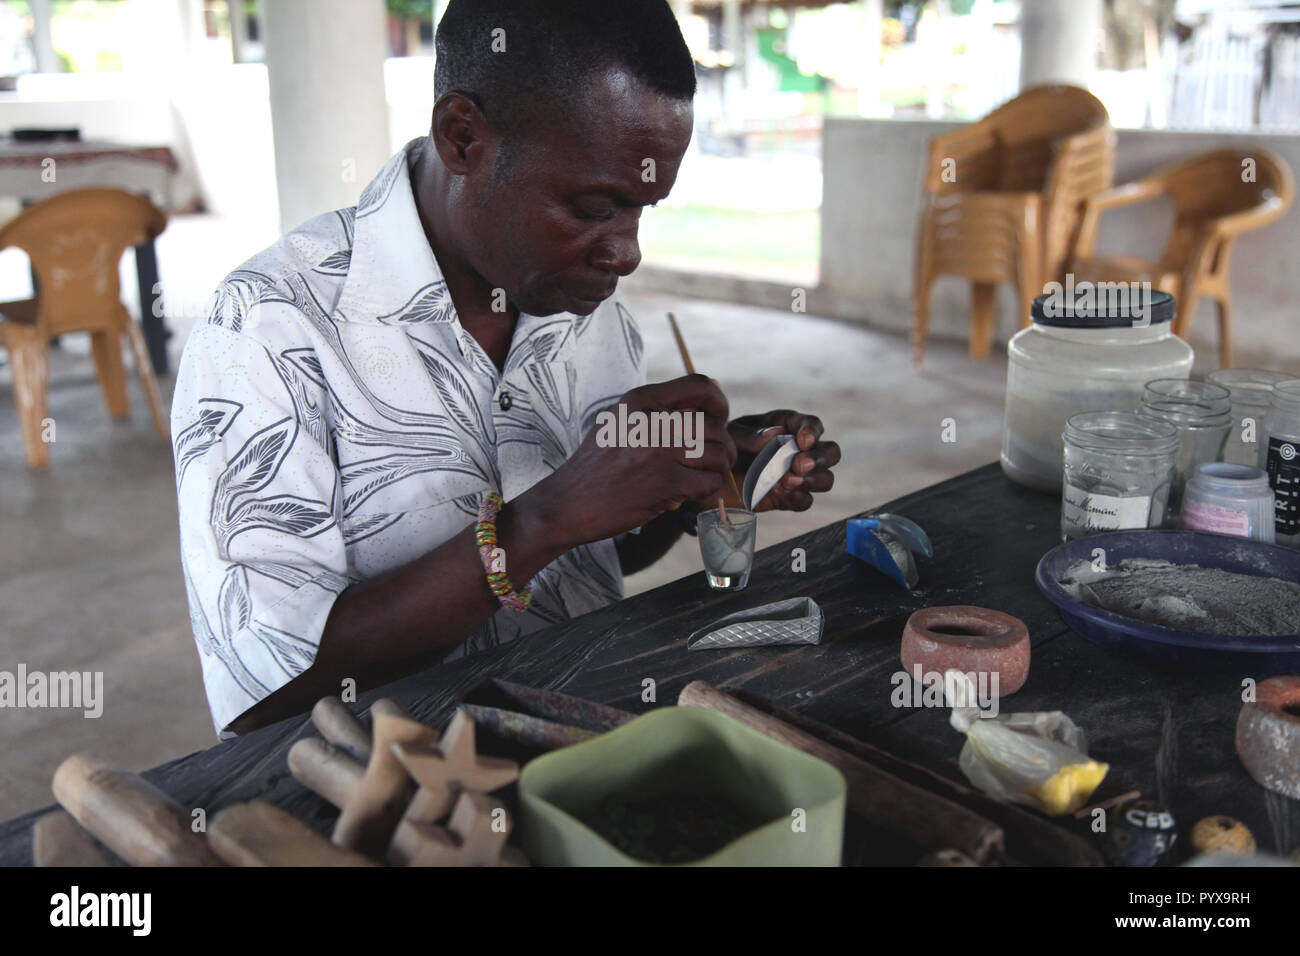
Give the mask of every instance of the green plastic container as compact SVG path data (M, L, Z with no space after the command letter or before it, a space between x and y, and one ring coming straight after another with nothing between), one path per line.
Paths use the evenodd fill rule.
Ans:
M839 866L842 853L846 784L839 771L824 761L769 738L731 718L709 709L671 706L651 711L600 737L541 756L526 765L519 780L520 826L524 848L532 862L546 866L654 866L626 855L583 823L609 795L633 792L640 798L673 791L713 791L768 822L688 866Z

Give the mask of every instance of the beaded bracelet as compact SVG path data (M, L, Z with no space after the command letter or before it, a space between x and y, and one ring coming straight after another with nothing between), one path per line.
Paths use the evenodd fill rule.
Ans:
M515 590L505 571L498 571L493 568L497 544L496 517L504 503L500 493L489 492L480 506L475 532L476 542L489 586L502 605L519 613L525 612L530 605L533 596L530 588L525 588L522 593Z

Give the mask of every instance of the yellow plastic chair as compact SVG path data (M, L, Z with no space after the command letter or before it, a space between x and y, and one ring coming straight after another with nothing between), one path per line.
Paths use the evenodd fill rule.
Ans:
M1228 369L1232 363L1229 265L1232 242L1241 233L1264 226L1282 217L1294 199L1294 184L1291 170L1281 157L1265 148L1229 149L1214 150L1165 167L1145 178L1095 195L1087 201L1071 268L1077 281L1150 282L1153 288L1173 294L1178 310L1172 331L1185 338L1200 298L1209 297L1218 307L1220 366ZM1152 200L1167 195L1175 208L1175 223L1162 253L1155 260L1124 256L1095 256L1094 249L1099 221L1104 211Z
M922 202L915 267L914 359L919 367L928 338L931 285L942 274L972 280L972 323L969 354L980 359L990 354L994 325L994 293L997 282L1011 283L1018 292L1022 326L1029 324L1031 302L1048 281L1062 279L1081 220L1083 199L1112 185L1114 169L1114 135L1104 105L1084 89L1066 85L1045 85L1029 89L974 124L931 140Z
M42 439L47 399L49 342L58 335L89 332L97 372L111 418L124 420L130 413L122 351L124 338L130 346L158 435L169 442L169 430L142 330L119 299L118 265L126 249L157 237L166 226L166 216L146 198L122 190L97 188L68 191L32 205L0 229L0 250L17 246L29 256L40 290L34 299L0 302L0 344L8 349L27 462L34 469L49 465L49 444Z

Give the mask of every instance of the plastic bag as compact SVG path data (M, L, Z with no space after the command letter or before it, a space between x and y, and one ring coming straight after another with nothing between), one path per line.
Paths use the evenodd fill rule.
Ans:
M983 718L979 709L966 704L976 701L975 687L969 676L955 669L945 673L945 688L952 710L949 723L967 736L958 764L970 782L984 793L999 799L1035 807L1050 816L1062 815L1082 808L1108 772L1108 765L1088 758L1084 732L1061 711L1006 714Z

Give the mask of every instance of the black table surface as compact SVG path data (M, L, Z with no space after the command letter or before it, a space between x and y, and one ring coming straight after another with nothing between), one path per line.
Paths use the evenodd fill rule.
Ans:
M992 464L891 502L878 510L906 515L923 526L934 542L935 558L921 561L921 587L909 593L845 553L843 520L759 552L748 590L727 594L710 592L701 572L501 647L407 677L359 697L358 711L380 697L392 697L424 722L444 727L458 698L488 675L572 694L637 712L672 704L686 683L700 678L720 688L757 694L965 784L956 762L964 738L950 727L946 708L896 708L891 702L903 624L912 612L926 606L968 604L996 608L1026 622L1034 645L1029 680L1019 692L1001 701L1002 712L1062 710L1087 732L1089 753L1112 768L1094 799L1136 790L1174 812L1184 843L1194 821L1217 812L1237 817L1253 830L1261 850L1288 855L1300 840L1300 803L1262 789L1249 777L1235 754L1234 730L1242 699L1242 675L1191 670L1101 649L1070 630L1033 583L1036 563L1059 539L1059 499L1015 486ZM317 735L306 714L148 770L143 775L188 808L204 808L209 816L230 803L258 798L277 804L323 830L334 811L289 776L286 753L298 738ZM825 630L821 644L687 653L688 634L729 612L795 596L812 596L824 610ZM31 824L44 810L0 824L0 865L26 865L31 861ZM795 547L806 552L806 571L793 571ZM652 685L654 702L642 699Z

